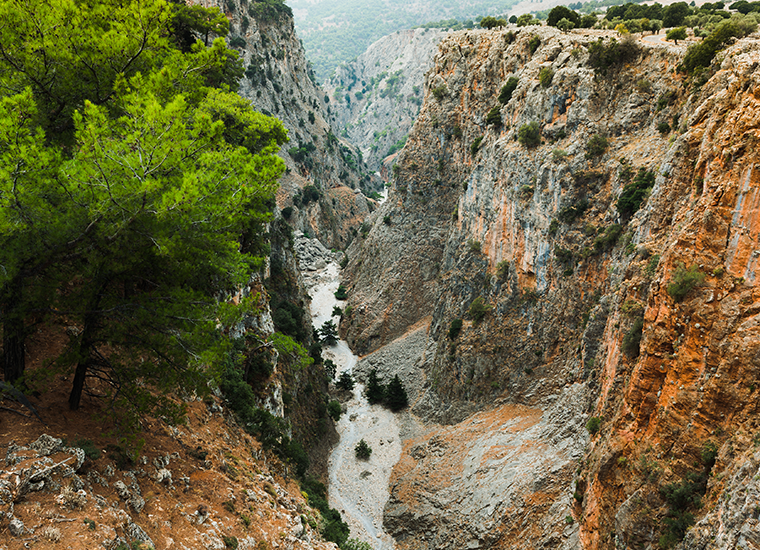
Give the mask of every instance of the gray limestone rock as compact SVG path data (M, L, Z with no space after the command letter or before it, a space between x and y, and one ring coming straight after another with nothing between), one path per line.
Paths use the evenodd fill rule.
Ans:
M12 517L9 522L9 530L13 536L19 536L23 535L26 531L24 524L18 517Z

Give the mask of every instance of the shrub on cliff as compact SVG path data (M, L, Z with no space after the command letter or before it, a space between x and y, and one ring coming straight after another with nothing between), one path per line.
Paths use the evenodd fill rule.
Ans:
M688 270L683 263L679 262L670 283L667 287L668 294L677 302L682 301L687 294L694 288L702 284L705 279L705 274L701 272L697 266L693 264Z
M623 338L622 347L623 352L631 358L635 358L639 356L640 350L640 345L643 329L643 317L639 316L635 320L632 326Z
M609 69L613 69L623 64L632 62L637 59L640 54L641 49L632 38L625 37L619 42L613 38L607 43L600 37L597 42L590 43L588 47L589 55L589 64L598 72L606 76Z
M474 320L475 324L479 324L486 315L492 308L493 306L486 303L483 297L477 297L471 304L469 308L468 312L470 316Z
M327 408L327 412L329 415L335 422L339 421L342 414L342 409L340 404L337 400L333 400L328 403Z
M592 435L594 435L600 431L602 421L601 417L591 417L586 424L586 428L588 432Z
M451 321L451 322L448 334L448 338L451 340L455 340L460 333L463 325L462 319L455 319Z
M550 67L543 67L539 73L539 79L541 86L546 88L550 86L553 80L554 72Z
M502 124L500 108L499 106L494 106L488 113L486 117L486 125L493 125L499 128Z
M516 77L510 77L502 87L498 99L500 103L505 104L509 102L511 98L514 91L519 83L519 79Z
M618 224L613 224L605 229L604 233L596 237L594 241L594 249L597 254L611 250L616 244L623 230L623 226Z
M535 52L541 44L541 40L539 36L535 35L530 38L530 39L528 43L529 50L531 54L535 53Z
M520 127L518 131L518 142L526 147L530 148L538 146L540 143L540 129L537 121L533 121Z
M683 61L682 68L689 73L693 73L698 69L704 68L709 66L717 52L733 37L741 37L754 31L758 24L754 20L747 25L739 24L733 20L726 20L721 23L704 39L700 42L689 47Z
M476 155L479 149L484 136L480 135L482 136L477 137L472 143L470 147L471 155L474 156Z
M586 146L585 158L589 160L603 155L609 147L609 143L606 137L600 134L596 134L591 137Z
M337 300L346 300L347 298L347 291L345 287L341 284L340 283L337 290L334 294L334 295Z
M642 203L655 183L655 173L641 167L633 181L625 186L616 204L616 208L623 218L628 218L638 211Z

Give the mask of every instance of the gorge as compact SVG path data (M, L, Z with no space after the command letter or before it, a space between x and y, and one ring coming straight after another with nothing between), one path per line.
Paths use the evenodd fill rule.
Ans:
M291 140L277 152L286 165L267 228L268 261L233 300L255 300L257 309L234 328L243 335L237 352L246 377L209 382L210 397L179 396L189 411L185 423L174 426L162 418L144 419L142 457L131 463L114 451L104 434L86 462L81 437L99 433L99 423L61 410L52 397L32 398L48 425L2 413L4 457L0 478L0 549L55 545L44 529L56 529L73 548L268 548L374 550L493 549L760 549L760 430L757 395L760 383L759 264L760 37L755 33L726 40L714 59L690 74L682 69L688 45L601 30L510 26L449 32L418 29L386 37L348 66L340 67L327 92L315 84L288 11L278 2L217 1L232 26L228 41L244 59L240 93L263 112L281 118ZM398 413L368 403L363 391L372 372L386 382L399 375L410 405ZM31 368L44 371L47 332L33 346ZM339 341L331 345L317 330L327 321L339 323ZM346 371L358 382L351 392L337 389L335 381ZM48 339L57 345L77 332L63 325ZM357 458L354 449L363 438L373 449L368 461ZM278 348L272 343L284 333L299 345Z

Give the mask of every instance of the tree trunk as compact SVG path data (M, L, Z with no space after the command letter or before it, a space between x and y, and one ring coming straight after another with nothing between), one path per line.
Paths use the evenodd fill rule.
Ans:
M92 336L94 325L94 320L89 312L85 316L85 321L78 352L78 362L76 368L71 392L69 398L69 406L71 410L77 410L79 407L87 374L91 361L91 348L94 342Z
M82 332L77 356L78 362L75 370L75 374L69 399L69 406L71 410L77 410L80 404L87 373L92 362L91 355L92 348L95 343L97 325L100 313L98 311L100 307L102 297L109 283L110 279L107 276L98 283L92 282L96 289L90 298L84 316L84 324Z
M23 375L25 368L25 344L24 323L22 319L14 315L5 318L3 324L3 369L5 382L12 383L19 379Z
M14 277L3 289L2 305L0 310L3 314L3 370L5 383L13 383L24 374L25 366L25 338L26 334L24 318L21 305L23 288L22 280Z

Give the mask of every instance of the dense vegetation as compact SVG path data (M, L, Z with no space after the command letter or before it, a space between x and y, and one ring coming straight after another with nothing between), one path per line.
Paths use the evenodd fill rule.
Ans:
M3 367L5 380L42 390L42 383L59 371L73 376L69 407L77 409L85 392L105 398L126 431L135 429L139 414L150 413L177 421L184 408L166 397L171 391L205 394L232 346L226 330L260 305L254 296L233 305L217 299L247 283L251 271L260 268L268 251L265 232L278 179L285 166L275 153L287 137L280 122L256 112L234 92L243 67L224 41L228 20L217 11L178 3L101 0L97 3L6 1L0 7L0 49L0 241L0 308L3 312ZM27 336L45 322L71 326L68 345L55 362L31 375L25 371L24 350ZM193 33L219 38L195 41Z

